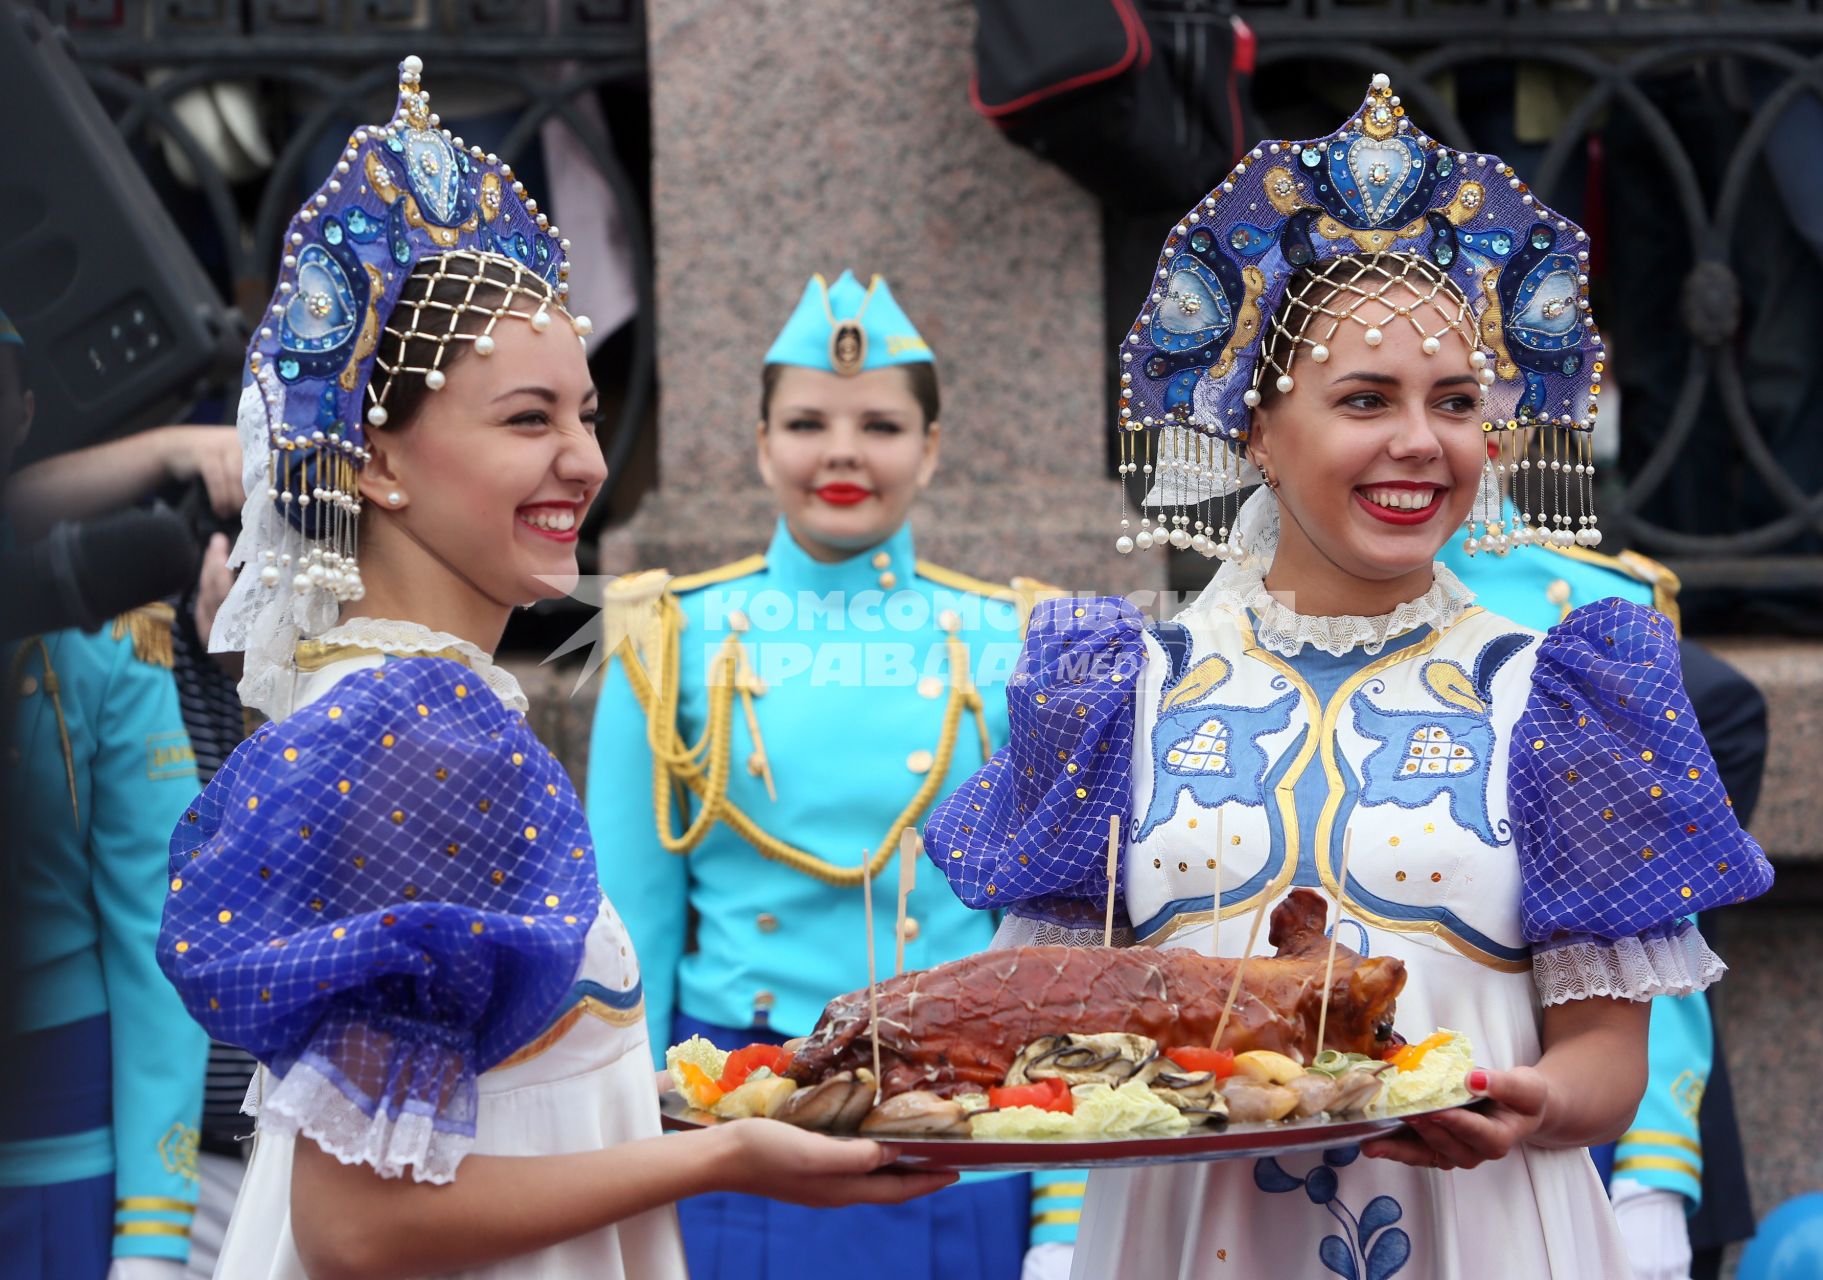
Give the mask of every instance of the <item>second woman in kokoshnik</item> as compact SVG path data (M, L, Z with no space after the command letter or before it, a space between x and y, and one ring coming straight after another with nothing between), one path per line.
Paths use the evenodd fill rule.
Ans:
M345 1280L445 1274L501 1280L681 1280L686 1269L671 1202L704 1191L749 1191L812 1205L899 1201L946 1185L945 1176L866 1176L892 1157L875 1143L844 1144L766 1120L741 1121L710 1132L661 1138L638 960L621 917L601 892L584 813L562 766L527 727L525 694L492 656L513 606L562 592L576 580L576 527L605 480L581 317L569 314L562 240L503 163L451 137L430 113L417 59L404 62L395 117L354 133L326 185L290 222L277 295L252 344L239 419L249 478L239 579L216 624L220 645L246 653L242 698L273 720L237 749L176 825L158 962L209 1033L258 1056L256 1145L217 1268L235 1280Z
M1736 820L1681 683L1674 624L1650 608L1615 599L1580 607L1543 635L1480 608L1435 554L1474 511L1468 542L1480 554L1595 543L1587 446L1607 357L1587 304L1587 236L1536 199L1498 158L1442 147L1415 129L1382 76L1356 114L1324 139L1263 143L1170 230L1141 316L1120 343L1123 476L1143 478L1144 512L1128 514L1117 548L1194 547L1226 561L1202 596L1173 621L1149 624L1124 600L1040 604L1008 691L1011 744L926 825L926 844L964 902L1007 912L998 945L1062 936L1097 945L1110 895L1130 944L1240 952L1255 913L1305 885L1339 902L1335 934L1357 952L1404 962L1397 1028L1415 1042L1443 1027L1467 1037L1478 1065L1463 1080L1484 1106L1415 1121L1401 1137L1282 1158L1097 1171L1090 1177L1074 1276L1190 1280L1219 1268L1285 1280L1627 1275L1628 1262L1586 1147L1618 1136L1640 1102L1649 998L1703 989L1723 971L1689 917L1766 890L1772 869ZM1516 526L1501 520L1498 482L1516 471L1527 494ZM1118 831L1119 884L1106 875L1111 817ZM1522 456L1512 445L1527 429L1545 441ZM1237 515L1231 495L1259 483Z

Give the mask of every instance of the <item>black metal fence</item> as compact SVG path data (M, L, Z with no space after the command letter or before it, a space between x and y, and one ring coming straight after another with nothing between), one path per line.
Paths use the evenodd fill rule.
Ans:
M1371 73L1386 71L1427 131L1452 146L1496 150L1523 172L1544 201L1589 224L1598 242L1596 301L1622 390L1620 467L1610 467L1602 521L1626 543L1670 562L1720 626L1748 597L1784 596L1777 622L1807 628L1823 621L1823 306L1823 7L1815 0L1290 0L1144 0L1176 68L1198 68L1236 14L1257 36L1256 101L1271 136L1299 136L1300 105L1327 95L1346 112ZM1335 118L1308 117L1313 131L1328 130Z

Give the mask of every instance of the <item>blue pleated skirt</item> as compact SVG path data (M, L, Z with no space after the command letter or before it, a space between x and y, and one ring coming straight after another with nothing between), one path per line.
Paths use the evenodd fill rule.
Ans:
M1028 1236L1030 1190L1027 1176L1011 1175L974 1179L919 1200L896 1206L859 1206L833 1210L813 1209L724 1192L681 1200L678 1209L691 1280L799 1280L806 1274L867 1276L869 1280L1018 1280ZM762 1028L726 1028L679 1014L674 1017L674 1044L697 1034L728 1050L759 1042L780 1043L784 1037Z

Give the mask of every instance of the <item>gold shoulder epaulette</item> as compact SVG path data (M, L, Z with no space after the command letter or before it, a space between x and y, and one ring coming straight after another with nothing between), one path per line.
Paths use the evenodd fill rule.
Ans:
M1677 599L1681 584L1676 574L1663 564L1636 551L1624 550L1617 555L1609 555L1590 549L1575 546L1561 547L1546 545L1545 550L1607 569L1652 587L1654 608L1668 617L1681 633L1681 612Z
M671 579L670 588L674 594L687 592L722 583L759 572L767 566L764 554L755 554L716 568Z
M175 609L165 602L154 602L131 610L115 618L112 627L112 637L117 640L130 636L134 654L137 659L150 665L171 669L174 665L172 626L175 620Z
M916 563L916 571L922 576L943 586L1011 603L1018 611L1020 630L1024 630L1037 603L1042 600L1062 597L1069 594L1062 589L1032 578L1020 576L1005 585L991 582L920 559Z

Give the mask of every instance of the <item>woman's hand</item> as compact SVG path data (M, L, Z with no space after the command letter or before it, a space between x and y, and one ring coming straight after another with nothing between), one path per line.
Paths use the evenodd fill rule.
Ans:
M1363 1143L1363 1154L1419 1167L1446 1170L1473 1168L1487 1161L1501 1159L1538 1132L1545 1121L1551 1094L1549 1078L1535 1067L1520 1067L1505 1071L1478 1069L1469 1072L1465 1084L1472 1094L1492 1101L1492 1107L1454 1110L1408 1120L1409 1132Z
M884 1171L897 1155L889 1146L867 1140L838 1140L773 1120L753 1119L730 1122L711 1131L727 1144L719 1160L721 1188L812 1207L835 1207L856 1204L896 1204L938 1191L957 1181L954 1173L920 1173Z

